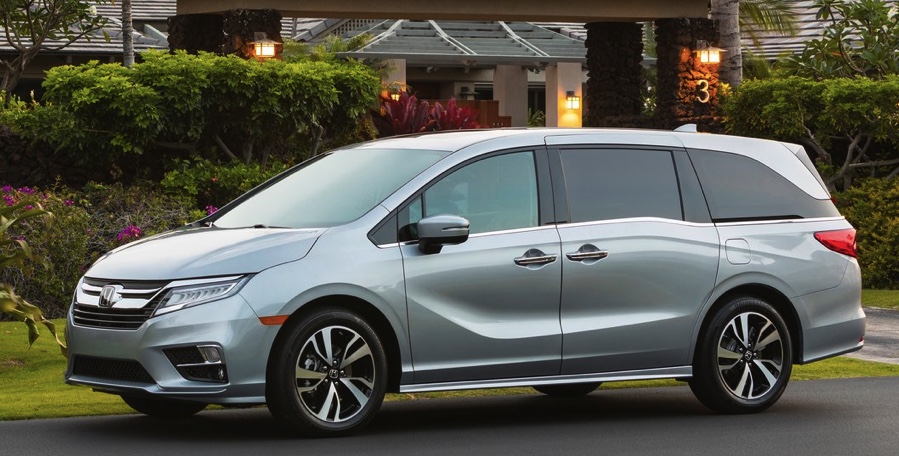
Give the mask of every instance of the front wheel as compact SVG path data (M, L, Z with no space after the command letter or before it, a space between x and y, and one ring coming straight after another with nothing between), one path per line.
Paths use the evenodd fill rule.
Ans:
M154 398L122 395L121 397L126 404L136 411L152 417L165 418L182 418L191 416L205 409L207 404L201 403Z
M373 418L384 398L387 382L387 362L383 346L374 330L361 316L343 309L327 308L318 310L287 328L288 333L273 350L268 377L266 396L268 406L272 415L292 430L306 436L334 436L347 434L361 429Z
M709 325L700 338L694 359L693 377L689 382L692 391L703 404L712 409L724 413L755 413L766 409L775 403L785 390L792 370L792 347L789 333L782 317L770 304L756 298L741 297L732 300L716 312Z

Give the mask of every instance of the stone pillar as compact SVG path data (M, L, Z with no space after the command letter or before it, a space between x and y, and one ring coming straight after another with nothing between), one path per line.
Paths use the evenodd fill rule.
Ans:
M223 29L226 36L222 52L226 54L233 54L246 59L255 58L255 52L253 43L257 38L257 33L263 35L265 39L276 41L275 52L275 58L279 58L283 49L283 41L281 37L281 13L276 10L266 9L255 10L247 9L238 9L225 12L223 22Z
M642 56L643 48L641 25L636 23L605 22L586 23L587 33L586 41L588 77L585 101L587 107L584 117L584 125L592 127L604 126L609 124L605 118L623 116L640 116L643 106L641 92L643 81Z
M493 82L493 98L499 101L499 115L504 116L511 116L511 127L527 127L528 91L528 83L527 70L519 65L500 65L495 68Z
M698 39L706 41L712 46L718 46L718 31L715 22L708 19L696 18L692 19L662 19L656 21L657 61L657 73L658 77L656 117L660 127L668 129L677 127L686 123L696 123L706 130L716 131L721 126L717 117L718 103L718 83L717 64L701 64L695 51Z
M194 55L199 51L203 51L221 54L224 41L223 24L223 16L218 14L187 14L174 16L167 18L168 30L168 40L170 51L185 50Z

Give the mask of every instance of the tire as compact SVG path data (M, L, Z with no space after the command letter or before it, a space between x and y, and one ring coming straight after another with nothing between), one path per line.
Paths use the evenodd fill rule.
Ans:
M387 382L387 364L384 348L376 333L364 319L351 311L335 308L326 308L315 311L286 329L287 333L273 349L269 365L266 394L267 405L273 416L290 430L304 436L329 437L349 434L360 430L374 417L384 398Z
M542 394L554 397L578 397L586 395L592 392L600 386L601 382L595 382L593 383L557 384L549 385L538 385L531 387Z
M792 345L786 324L776 309L762 300L750 297L740 297L732 300L715 313L708 326L699 339L693 366L693 376L689 381L690 387L696 397L706 406L721 413L738 414L760 412L773 405L783 393L790 378L792 367Z
M138 412L152 417L165 418L182 418L191 416L205 409L207 404L194 402L170 400L158 398L129 396L123 395L121 397L125 403Z

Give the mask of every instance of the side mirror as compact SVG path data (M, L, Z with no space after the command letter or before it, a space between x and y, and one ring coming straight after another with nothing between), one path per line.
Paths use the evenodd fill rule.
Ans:
M435 254L440 252L443 245L458 244L465 242L468 238L470 230L470 222L466 219L462 217L453 215L441 214L424 218L417 223L417 230L419 241L419 249L425 254Z

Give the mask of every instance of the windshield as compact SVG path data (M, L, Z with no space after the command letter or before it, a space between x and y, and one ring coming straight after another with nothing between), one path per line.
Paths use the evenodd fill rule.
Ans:
M345 224L360 217L421 172L447 155L445 151L396 149L346 149L335 151L304 166L288 171L286 176L217 216L213 221L215 226L226 228L249 227L324 228Z

